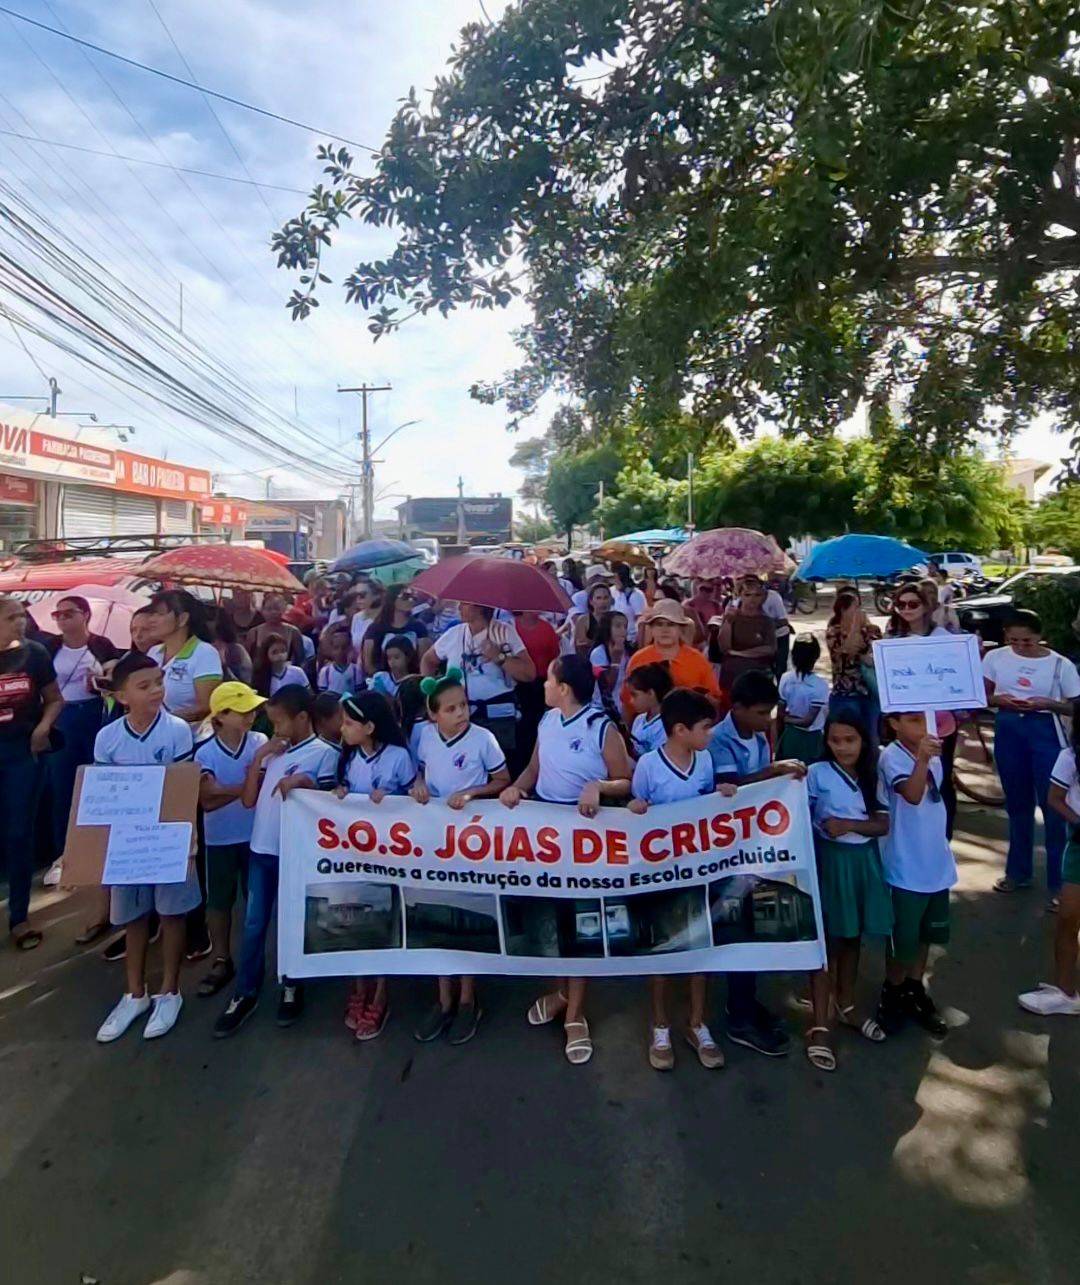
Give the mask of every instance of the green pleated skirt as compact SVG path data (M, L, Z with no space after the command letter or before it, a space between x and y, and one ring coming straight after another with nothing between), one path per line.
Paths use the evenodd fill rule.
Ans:
M785 725L778 741L776 755L777 759L796 759L808 765L821 760L824 740L824 731L813 731L794 725Z
M829 840L815 833L818 874L826 936L832 938L855 938L863 936L890 936L893 928L893 909L891 895L884 877L877 840L850 844Z

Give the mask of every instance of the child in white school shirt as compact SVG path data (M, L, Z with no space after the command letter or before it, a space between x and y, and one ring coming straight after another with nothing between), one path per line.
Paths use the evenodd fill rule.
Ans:
M701 693L678 687L665 696L660 709L666 736L665 745L644 754L636 765L632 779L630 811L643 816L650 805L674 803L715 792L713 763L707 748L716 716L712 702ZM724 1058L706 1023L707 974L701 973L689 977L690 1013L684 1037L705 1069L723 1068ZM650 1065L659 1071L673 1070L675 1061L667 1006L668 978L662 975L650 977L651 1011L651 1031L648 1053ZM737 787L726 783L719 788L723 793L734 796Z
M125 992L97 1032L97 1042L108 1043L120 1038L140 1015L151 1013L143 1032L145 1039L160 1037L173 1028L183 1005L178 978L186 940L186 916L202 899L193 861L189 863L186 879L179 883L113 886L110 897L110 920L126 929ZM95 766L167 765L192 758L193 740L190 724L164 710L164 673L154 661L141 653L130 652L117 663L112 676L112 691L126 715L102 728L95 739ZM161 991L152 997L146 991L145 972L150 912L155 910L160 915L163 935L163 977Z

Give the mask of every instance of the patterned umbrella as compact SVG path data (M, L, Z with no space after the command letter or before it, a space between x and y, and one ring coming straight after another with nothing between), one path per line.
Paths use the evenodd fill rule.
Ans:
M289 571L259 550L221 543L185 546L167 551L144 562L137 571L140 579L214 588L240 588L273 592L300 593L305 587Z
M536 566L510 558L470 555L461 555L444 559L434 566L420 573L412 583L413 588L434 598L509 610L532 610L557 613L567 612L572 604L559 584Z
M591 551L593 557L612 562L622 562L632 567L655 567L655 561L641 545L623 540L614 539L607 541Z
M793 564L780 548L773 537L752 529L733 527L701 532L670 554L664 561L665 572L677 576L696 579L748 575L786 574Z

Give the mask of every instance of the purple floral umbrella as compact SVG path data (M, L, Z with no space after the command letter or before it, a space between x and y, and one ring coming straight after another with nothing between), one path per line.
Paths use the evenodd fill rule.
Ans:
M749 528L731 527L702 532L677 549L664 560L664 569L666 573L689 579L706 579L756 574L760 575L787 574L795 567L773 537Z

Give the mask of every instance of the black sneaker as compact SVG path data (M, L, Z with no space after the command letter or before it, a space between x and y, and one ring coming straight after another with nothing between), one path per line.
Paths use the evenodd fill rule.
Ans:
M787 1055L790 1047L790 1037L784 1026L761 1005L756 1002L752 1014L746 1019L733 1019L729 1014L726 1030L727 1037L734 1043L750 1048L766 1056L779 1057Z
M258 1001L257 996L246 996L234 995L227 1007L214 1024L213 1033L214 1038L226 1038L234 1034L256 1009Z
M883 984L876 1013L876 1020L889 1037L900 1031L905 1024L908 1016L908 1010L904 1003L903 986L890 984L886 980Z
M294 1024L302 1014L304 1006L304 991L302 986L294 982L287 982L282 985L277 1013L277 1024L281 1027L288 1027Z
M424 1042L431 1042L438 1038L449 1029L454 1021L454 1010L443 1010L437 1002L424 1016L420 1021L414 1031L414 1036L417 1041Z
M909 978L904 984L902 989L901 1002L906 1013L936 1039L944 1038L948 1032L948 1027L922 983Z
M108 943L102 952L102 958L107 962L120 962L126 957L126 932L122 932Z
M471 1004L459 1004L449 1028L448 1040L451 1045L461 1045L471 1040L476 1033L482 1014L482 1010L476 1003Z

